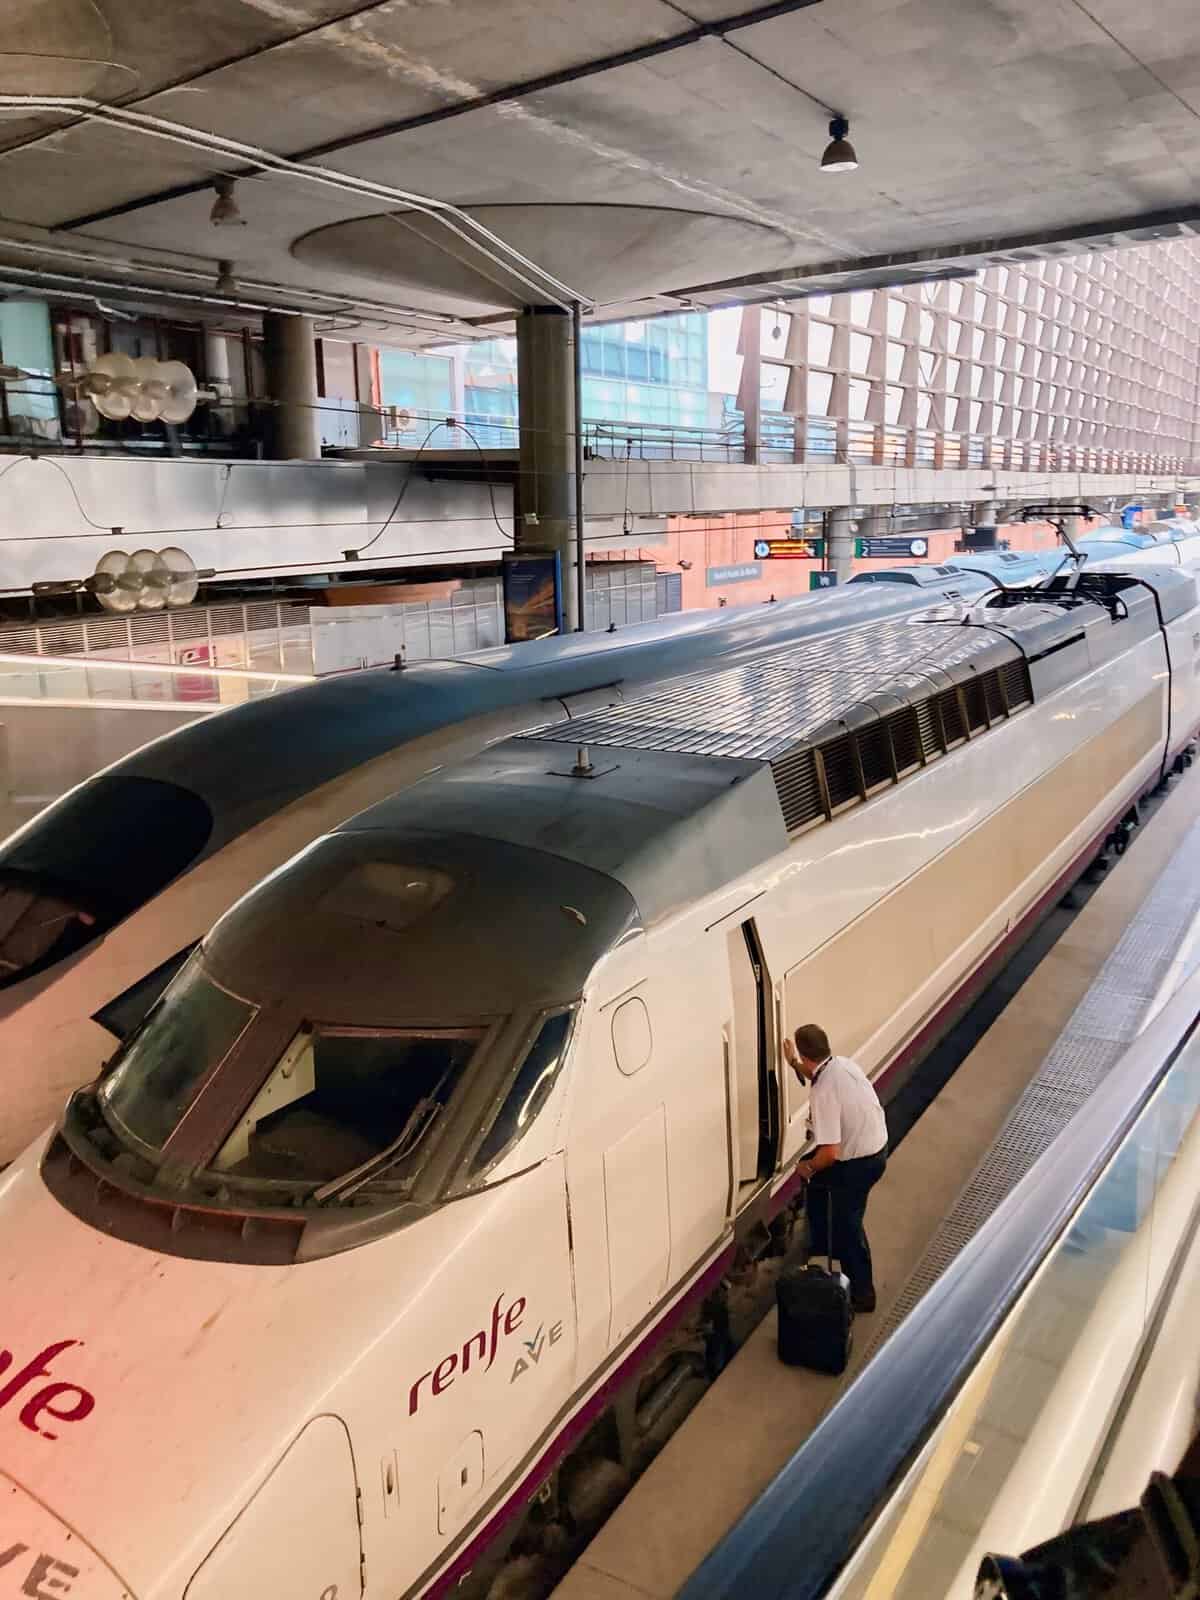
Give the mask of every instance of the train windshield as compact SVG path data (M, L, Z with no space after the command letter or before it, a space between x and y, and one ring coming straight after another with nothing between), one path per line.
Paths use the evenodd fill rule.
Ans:
M0 988L46 969L82 948L160 892L203 851L212 830L212 816L203 798L175 784L142 777L105 775L91 780L59 799L0 848Z
M369 1030L305 1027L294 1039L211 1165L234 1178L330 1187L327 1196L318 1188L317 1198L332 1198L372 1182L408 1187L426 1137L452 1096L485 1031L480 1028Z
M100 1091L100 1105L114 1130L155 1151L162 1149L206 1079L219 1067L255 1014L255 1008L210 980L196 954L149 1012L143 1024L132 1037Z

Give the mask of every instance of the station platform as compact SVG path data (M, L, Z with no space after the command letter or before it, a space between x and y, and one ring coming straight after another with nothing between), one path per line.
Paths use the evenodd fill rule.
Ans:
M876 1314L856 1319L855 1352L847 1373L836 1379L782 1366L776 1358L774 1313L763 1321L620 1504L554 1592L554 1600L668 1600L791 1457L936 1272L938 1243L978 1168L1083 1001L1105 988L1095 980L1149 903L1169 904L1171 884L1158 882L1175 858L1188 857L1189 900L1200 902L1200 861L1192 871L1193 842L1186 837L1196 825L1197 778L1185 772L1068 926L993 1021L892 1154L886 1177L873 1193L868 1218L879 1304ZM1136 971L1137 995L1101 994L1104 1004L1125 1010L1134 1032L1186 957L1181 942L1197 906L1179 905L1179 932L1165 931L1149 956L1139 946L1124 965Z

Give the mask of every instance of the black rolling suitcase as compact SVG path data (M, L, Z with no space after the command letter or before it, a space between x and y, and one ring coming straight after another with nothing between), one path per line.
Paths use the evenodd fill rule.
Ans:
M784 1364L807 1367L833 1376L844 1372L851 1352L853 1311L848 1280L840 1271L835 1273L830 1253L827 1267L818 1263L785 1268L777 1281L778 1355ZM828 1243L832 1248L832 1199L829 1195Z

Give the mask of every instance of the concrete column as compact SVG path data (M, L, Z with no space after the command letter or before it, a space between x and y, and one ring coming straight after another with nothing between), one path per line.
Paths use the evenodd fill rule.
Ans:
M741 314L738 347L742 362L737 401L744 418L744 463L757 464L760 452L762 363L761 358L761 306L754 305L742 308Z
M517 551L556 550L560 553L564 630L570 632L578 627L575 520L575 413L571 315L556 308L526 308L517 319L519 435L519 516L514 534Z
M204 334L204 370L206 381L217 393L218 403L208 411L211 432L224 436L232 432L235 421L231 404L232 390L230 378L229 341L224 335L207 330Z
M978 550L994 548L997 542L996 530L998 521L996 501L975 502L970 509L970 525L962 530L970 548Z
M859 518L858 537L876 539L890 537L893 533L891 511L888 506L873 507Z
M263 316L264 363L268 398L276 403L267 412L267 456L277 460L318 460L321 454L314 324L311 318L268 313Z
M836 573L839 586L847 583L853 575L854 543L857 530L857 513L853 507L831 508L826 514L826 522L828 543L826 565Z

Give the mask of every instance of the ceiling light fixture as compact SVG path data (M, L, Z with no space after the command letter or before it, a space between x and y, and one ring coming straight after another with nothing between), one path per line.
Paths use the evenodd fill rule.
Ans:
M841 173L856 170L859 164L855 150L847 137L849 130L849 121L844 117L838 114L830 121L829 128L831 139L822 156L820 166L821 172L832 173Z
M233 262L228 260L219 260L218 265L218 271L214 286L217 293L232 297L238 294L238 286L233 274Z
M219 176L213 179L213 185L216 195L210 213L210 223L214 226L245 225L246 219L242 216L235 195L236 179L229 176Z

